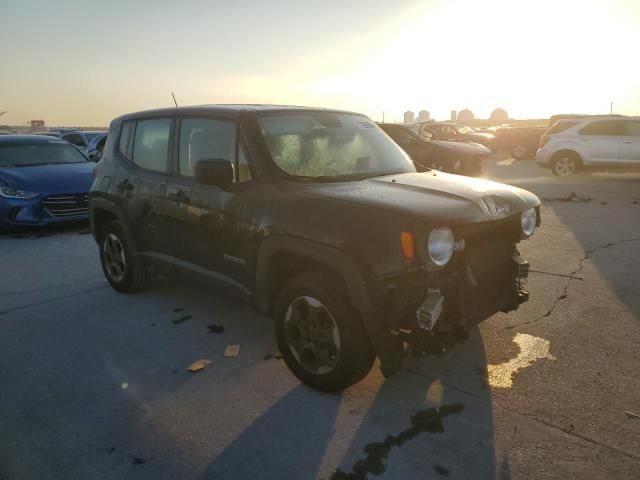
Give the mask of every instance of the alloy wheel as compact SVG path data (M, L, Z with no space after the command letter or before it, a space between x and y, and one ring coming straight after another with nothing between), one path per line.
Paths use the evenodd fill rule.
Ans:
M567 156L563 156L556 161L555 165L555 169L556 173L560 176L569 176L575 173L576 167L575 160Z
M287 309L285 317L285 338L296 361L307 371L314 374L326 374L332 371L337 365L340 354L340 337L337 325L333 316L330 312L318 299L308 296L295 298Z
M123 246L119 238L112 233L105 236L103 243L103 252L104 264L107 271L112 280L116 282L121 282L124 278L126 271L126 257Z

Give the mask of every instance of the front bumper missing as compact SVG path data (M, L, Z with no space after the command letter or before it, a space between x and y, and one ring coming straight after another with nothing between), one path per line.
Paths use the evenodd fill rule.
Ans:
M452 343L466 336L466 330L499 312L507 312L515 310L530 297L525 287L530 265L514 249L511 257L506 257L497 265L487 262L490 268L482 268L473 262L464 262L454 271L446 275L434 275L424 271L406 273L403 277L388 281L385 286L386 294L379 297L384 299L383 311L391 334L399 346L398 350L403 359L409 351L415 355L441 352L444 337L448 337ZM400 369L402 362L399 358L382 365L382 371L387 376Z

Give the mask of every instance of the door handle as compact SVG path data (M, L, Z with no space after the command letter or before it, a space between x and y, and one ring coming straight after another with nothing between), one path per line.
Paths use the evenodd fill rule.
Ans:
M131 191L134 187L134 185L130 183L128 179L125 178L125 179L117 183L117 188L121 191Z
M631 144L634 142L630 141L623 141L623 143L627 144Z
M174 193L169 193L167 196L168 199L181 203L189 204L191 200L190 199L185 193L183 190L179 190L178 192Z

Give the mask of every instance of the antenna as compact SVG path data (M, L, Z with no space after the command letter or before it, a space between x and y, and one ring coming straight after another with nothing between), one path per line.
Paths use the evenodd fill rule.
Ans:
M178 107L178 104L175 97L174 92L171 92L172 97L176 108Z
M613 112L613 102L610 102L610 114L614 113Z

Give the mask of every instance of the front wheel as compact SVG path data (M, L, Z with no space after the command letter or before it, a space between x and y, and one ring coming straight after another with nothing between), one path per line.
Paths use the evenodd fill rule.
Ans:
M374 352L361 320L350 303L342 281L320 271L303 274L294 278L287 284L279 296L275 307L274 324L276 337L279 348L288 367L301 381L318 390L329 392L340 391L360 381L370 370L375 358Z
M552 171L554 175L561 177L567 177L576 174L579 170L581 164L578 156L570 152L562 152L555 156L552 161Z
M119 292L128 293L136 291L143 287L146 277L146 273L144 267L135 254L132 247L127 240L124 229L119 221L111 221L104 225L99 234L99 248L101 264L106 278L112 287Z

